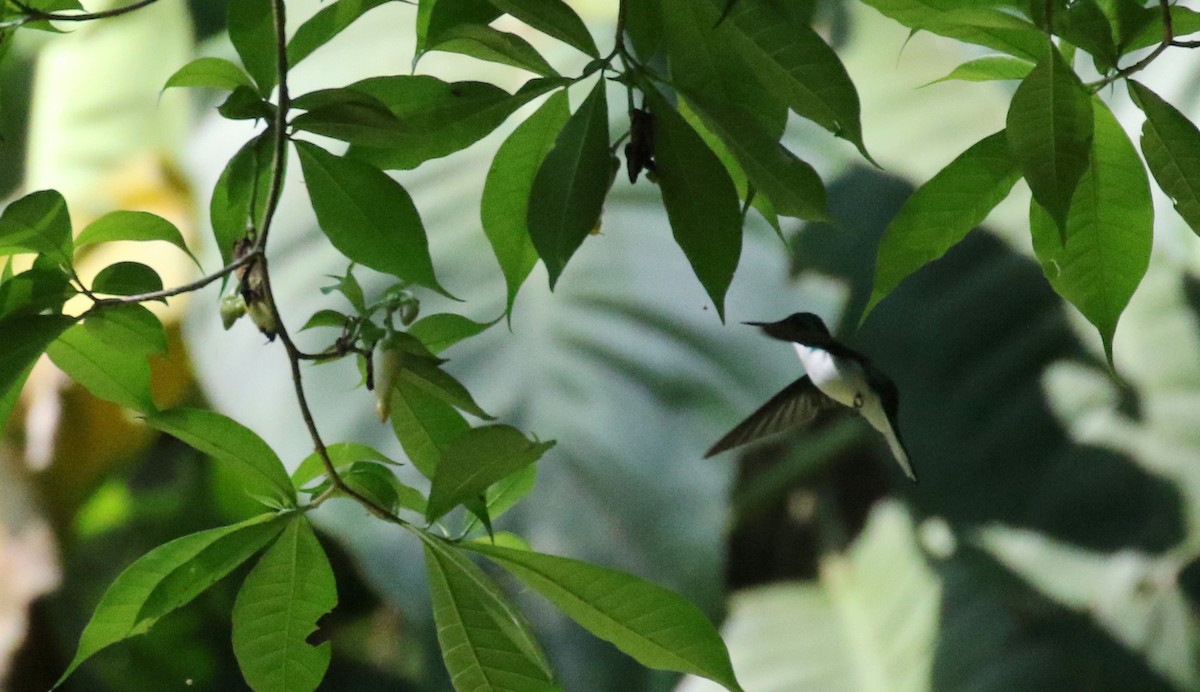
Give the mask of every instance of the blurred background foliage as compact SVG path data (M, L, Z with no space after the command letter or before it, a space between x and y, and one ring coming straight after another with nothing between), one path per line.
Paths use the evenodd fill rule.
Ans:
M985 229L909 280L859 328L879 235L911 190L970 143L1003 126L1006 85L949 83L919 88L970 54L959 44L906 30L853 2L816 3L816 22L835 42L862 96L866 139L882 170L866 168L851 147L796 121L788 143L829 181L833 223L785 228L786 244L754 218L722 326L673 241L655 187L617 182L602 223L551 295L540 267L520 293L510 331L500 325L448 351L449 367L500 419L560 444L541 461L535 494L500 523L542 550L620 567L680 591L724 624L736 668L747 690L1187 690L1200 688L1196 667L1200 478L1200 289L1196 240L1170 212L1159 213L1153 264L1116 333L1116 373L1107 371L1096 335L1046 287L1021 231L1027 222L1020 194L996 210ZM46 689L61 671L89 614L112 578L136 557L172 537L219 524L246 511L204 458L74 389L48 369L36 373L0 446L0 677L11 690ZM145 208L172 218L215 267L204 209L223 164L251 134L250 125L219 120L203 96L158 95L165 76L194 53L232 55L221 29L225 2L167 3L60 37L21 35L0 69L0 187L9 192L53 186L67 194L77 225L112 208ZM327 623L335 653L325 690L448 690L435 644L418 546L350 504L315 513L336 569L341 604ZM892 376L902 391L901 423L922 481L909 485L868 426L837 418L745 452L701 461L711 441L797 374L792 351L738 322L775 319L798 310L816 311ZM205 401L255 429L293 466L308 453L283 356L247 324L221 331L214 287L168 309L178 350L155 368L155 384L175 400ZM469 150L400 175L422 212L439 275L462 305L429 297L424 305L490 321L504 311L505 285L479 226L478 198L489 160L514 121ZM238 689L241 685L229 642L232 587L212 591L141 638L102 653L65 686L73 690ZM295 70L296 93L411 69L413 8L397 2L381 8ZM647 672L532 599L528 608L567 690L704 690L708 683ZM281 205L272 259L283 313L296 323L333 302L314 287L345 268L324 247L295 175ZM315 412L328 441L361 441L403 458L350 365L310 369ZM1197 69L1186 53L1156 61L1146 81L1181 109L1198 117ZM520 75L506 68L431 54L417 68L450 79L482 79L513 89ZM574 2L600 38L612 33L613 2ZM173 253L137 249L171 284L189 275ZM540 36L528 36L568 73L583 66ZM296 22L320 7L315 0L288 2ZM1131 114L1118 93L1115 112Z

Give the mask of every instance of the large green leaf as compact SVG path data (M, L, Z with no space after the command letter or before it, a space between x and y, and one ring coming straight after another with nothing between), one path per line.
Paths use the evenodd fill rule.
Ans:
M179 68L166 82L163 89L178 87L201 87L217 89L231 92L240 87L254 87L252 79L242 68L227 60L215 57L200 57Z
M1076 187L1087 166L1093 133L1092 98L1057 50L1051 49L1048 54L1021 83L1014 95L1007 115L1006 128L1009 143L1037 203L1047 210L1061 230L1065 228L1067 216Z
M396 463L370 446L356 443L337 443L326 446L326 450L335 469L346 466L358 461L372 460L390 464ZM325 468L319 453L313 452L300 463L291 475L292 484L298 489L302 488L313 480L325 474Z
M284 528L275 515L266 514L236 524L199 532L173 540L152 550L125 569L108 588L83 631L75 656L55 686L59 686L79 665L104 648L148 631L164 616L186 604L255 554Z
M426 75L401 75L368 79L352 84L348 88L373 96L388 106L407 129L407 133L399 132L389 146L353 147L349 155L386 169L411 169L428 160L438 158L464 149L490 133L520 106L551 89L567 85L566 80L534 79L513 94L491 84L471 81L447 82Z
M502 12L485 0L420 0L417 11L415 56L413 62L414 66L422 54L432 46L437 44L445 35L456 27L464 25L487 25L498 17Z
M655 157L658 182L675 239L686 255L697 277L704 286L723 320L725 312L725 296L741 255L742 221L736 189L721 162L700 137L656 91L645 91L649 107L655 118Z
M400 184L369 164L337 156L307 142L295 142L318 222L334 246L354 262L446 294L435 276L424 228L417 210L408 194Z
M595 58L601 57L598 49L582 20L568 4L562 0L488 0L493 6L544 33L560 40Z
M273 0L239 0L228 4L227 25L230 39L242 60L247 71L254 79L261 96L267 97L279 79L277 58L276 35L273 11Z
M1200 234L1200 131L1187 117L1145 86L1130 79L1128 85L1131 96L1146 116L1141 132L1141 148L1151 172L1161 188L1171 200L1175 209L1195 233Z
M554 442L534 442L518 430L506 425L491 425L471 429L460 434L442 448L440 458L433 476L426 516L429 521L434 521L459 504L483 494L488 487L533 463L554 446Z
M740 690L724 644L714 627L697 608L675 593L629 574L567 558L476 543L465 543L462 547L482 554L500 565L595 635L611 643L647 667L696 674L717 681L729 690Z
M474 24L460 24L444 31L438 43L432 46L429 50L458 53L483 60L517 67L545 77L559 77L559 74L528 41L516 34L498 30L488 25Z
M735 5L716 33L718 39L731 40L755 76L795 112L854 144L869 158L863 139L857 90L837 55L811 27L792 21L788 14L766 0L742 0ZM712 8L722 4L721 0L697 0Z
M436 313L420 318L409 327L409 334L420 340L431 353L438 354L458 342L476 335L493 325L495 321L485 323L477 322L453 313Z
M296 501L295 491L285 470L277 455L257 434L233 420L216 412L199 409L177 408L146 416L147 423L221 462L225 462L242 484L247 494L255 498L283 506L294 506Z
M460 551L422 533L427 575L433 603L438 639L446 666L456 690L470 692L478 690L518 692L546 692L559 689L542 652L524 619L486 574L462 555Z
M491 420L491 416L478 405L468 390L452 376L439 367L436 363L418 355L402 353L399 365L400 369L396 377L396 387L414 387L434 396L456 408L482 419Z
M166 353L168 349L168 342L160 319L141 304L129 304L105 308L88 316L84 323L85 328L102 342L113 348L141 355L159 354Z
M326 6L302 24L288 42L287 51L289 66L294 66L340 33L368 11L391 0L338 0Z
M61 313L63 307L67 300L77 293L71 285L68 275L53 262L47 259L40 259L28 270L14 276L7 276L0 284L0 318L16 314L34 315L47 311L53 314ZM11 261L5 265L7 270L11 268Z
M331 644L327 641L315 646L307 641L318 630L317 621L333 609L338 600L334 574L324 550L313 533L306 517L298 515L291 518L276 541L263 555L251 571L239 592L233 608L233 649L246 682L257 692L310 692L316 689L324 676L330 660Z
M1034 64L1024 59L998 55L978 58L962 63L945 76L928 84L954 80L971 81L1022 80L1033 70Z
M251 229L261 228L270 184L273 155L272 133L269 129L242 146L226 165L213 190L210 202L210 221L217 247L224 264L232 262L234 244Z
M75 323L75 318L57 315L23 315L17 314L0 320L0 332L6 340L5 348L0 350L0 426L7 422L13 407L34 363L52 342Z
M72 229L66 203L62 195L54 190L45 190L31 193L9 204L0 215L0 256L27 253L36 253L45 255L65 266L70 266L72 255Z
M973 145L915 192L888 226L880 243L877 259L874 285L866 309L867 313L906 277L929 262L939 258L985 219L994 207L1008 195L1020 174L1009 148L1006 133L998 132Z
M385 104L371 95L350 88L335 88L310 92L299 97L292 104L294 108L303 109L309 111L293 118L292 124L294 128L365 146L390 146L396 138L411 134L411 130L394 115Z
M101 339L84 325L78 325L66 331L47 348L47 353L57 366L83 387L96 396L147 415L153 415L157 410L150 389L150 369L145 354L136 350L119 348Z
M401 378L393 390L390 419L394 433L412 464L427 478L432 479L443 447L471 427L455 407L421 386L415 381Z
M1080 182L1066 219L1066 240L1064 244L1047 214L1036 205L1031 205L1030 219L1034 248L1046 276L1057 292L1073 304L1100 332L1106 355L1112 361L1112 341L1118 320L1148 268L1153 232L1153 209L1147 176L1135 149L1111 111L1098 100L1094 104L1096 135L1090 152L1090 165Z
M181 233L172 223L161 217L147 212L122 210L108 213L88 225L75 239L75 247L79 248L96 243L116 241L165 241L180 249L199 265L188 248Z
M570 116L567 91L563 90L551 96L539 109L516 128L495 154L483 190L480 211L483 227L504 275L507 287L506 315L510 317L514 301L521 286L536 264L538 253L533 243L527 220L531 194L536 174Z
M93 279L91 289L94 293L121 296L132 296L161 291L164 287L161 278L153 268L140 262L122 261L102 268Z
M527 219L530 238L547 268L551 287L555 285L566 264L588 235L597 227L612 176L614 162L609 152L608 116L605 80L600 79L589 95L560 131L553 147L545 156L534 178L529 198Z
M959 40L984 46L1034 62L1045 54L1046 39L1044 34L1029 21L1004 11L998 7L986 7L985 3L963 2L951 0L864 0L867 4L887 16L914 30L924 30Z

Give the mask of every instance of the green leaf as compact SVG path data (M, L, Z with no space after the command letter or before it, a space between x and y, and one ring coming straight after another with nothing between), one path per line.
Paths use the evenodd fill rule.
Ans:
M333 327L341 329L348 323L349 318L344 314L335 310L329 309L322 309L313 314L299 331L320 327Z
M302 24L288 42L287 50L289 66L293 67L340 33L368 11L388 2L390 0L339 0L334 3L326 6Z
M537 476L537 468L536 464L531 464L490 486L484 496L484 512L493 522L516 505L535 488ZM463 533L468 534L474 531L477 525L482 520L477 516L472 516L464 528ZM489 529L488 534L494 533Z
M489 0L493 6L532 27L569 45L594 58L600 57L599 50L583 22L571 7L561 0Z
M438 367L436 363L420 356L407 353L400 353L400 369L397 375L397 386L413 385L435 396L461 410L479 418L490 420L494 419L479 407L464 386L450 375Z
M655 90L644 91L649 106L655 117L655 156L658 182L675 239L686 255L696 275L712 300L720 317L724 320L724 299L741 255L742 219L736 189L725 168L700 137Z
M52 342L75 323L75 318L58 315L27 315L17 314L0 319L0 334L4 335L5 345L0 351L0 427L7 422L18 395L25 382L34 363Z
M1141 148L1151 172L1160 187L1172 201L1175 209L1195 233L1200 234L1200 131L1187 117L1145 86L1129 79L1127 85L1134 101L1146 116L1141 132Z
M44 190L31 193L9 204L0 215L0 256L27 253L44 254L63 266L70 266L73 252L71 223L66 203L61 194L54 190Z
M189 250L181 233L172 223L161 217L151 213L139 211L116 211L107 214L92 222L76 237L74 245L76 249L97 243L120 241L165 241L180 249L199 266L199 262Z
M349 156L363 160L385 169L411 169L428 160L441 157L464 149L490 133L518 108L537 96L569 83L560 79L533 79L513 95L494 85L480 82L446 82L433 77L420 75L402 75L369 79L352 84L349 88L367 93L383 102L408 129L407 134L398 134L389 147L352 147Z
M1135 149L1116 119L1100 100L1094 102L1095 134L1090 156L1090 165L1080 182L1067 216L1065 245L1048 215L1036 205L1031 205L1030 218L1034 249L1046 277L1057 292L1076 307L1099 330L1110 365L1112 360L1112 339L1120 316L1148 268L1153 232L1153 209L1147 176Z
M1125 2L1117 2L1117 22L1118 45L1122 54L1159 44L1164 36L1162 15L1158 8L1139 5L1136 0L1129 0ZM1172 5L1170 9L1174 39L1178 39L1200 31L1200 12L1181 5Z
M138 262L127 261L115 263L104 268L97 274L92 283L91 290L96 293L113 295L130 296L159 291L163 289L163 283L157 272L153 268Z
M984 220L994 207L1008 195L1021 173L1009 148L1006 132L1000 131L974 144L918 189L907 201L886 229L880 242L873 289L864 316L905 278L929 262L938 259Z
M965 3L958 0L923 0L919 3L908 0L864 0L866 4L909 28L929 31L936 34L983 46L1035 62L1045 55L1046 35L1029 21L1006 12L1002 8L979 6L984 3Z
M335 468L341 468L357 461L373 460L388 464L397 465L396 462L369 446L356 443L338 443L326 446L326 450ZM302 461L291 476L291 482L298 490L313 480L325 474L325 469L320 455L315 451Z
M225 266L231 262L235 242L247 234L248 229L261 227L266 210L266 199L269 193L273 153L273 132L269 129L245 144L230 161L220 176L211 196L210 209L210 219L216 243Z
M276 112L276 106L259 95L254 89L240 85L234 89L221 105L216 108L222 117L232 120L263 120L272 121Z
M257 434L233 420L217 412L198 409L177 408L147 416L146 421L149 425L170 435L220 462L225 462L242 484L248 495L287 507L295 507L296 495L287 473L277 455Z
M461 544L462 548L483 554L549 600L565 614L598 637L610 642L646 667L700 675L735 691L741 689L733 672L725 646L716 630L700 610L675 593L629 574L566 558L472 542Z
M534 178L528 202L527 222L531 239L548 270L550 287L554 287L566 264L588 235L598 224L609 185L612 159L609 151L607 102L605 92L606 80L601 79L559 133L552 149L547 153Z
M856 145L865 157L871 159L863 142L858 94L854 85L837 55L810 26L791 21L787 14L765 0L743 0L736 4L714 35L733 41L742 58L764 85L786 103L796 114L808 119ZM722 0L697 0L711 10Z
M401 482L390 469L379 463L367 461L358 461L350 463L341 474L341 478L349 487L365 496L379 506L393 513L405 508L423 517L426 510L426 498L421 492Z
M65 302L77 293L70 285L68 275L48 261L36 263L28 270L0 281L0 318L16 314L36 314L46 311L57 314L62 312L62 308ZM6 266L11 269L11 260Z
M321 90L303 95L294 101L292 107L309 110L291 120L293 127L352 143L368 146L390 146L398 136L412 135L411 130L394 115L382 101L366 93L347 88Z
M307 142L295 142L313 206L322 229L335 247L352 261L368 267L429 288L449 296L436 280L424 228L417 210L408 194L400 184L369 164L337 156Z
M798 158L758 123L748 110L736 104L688 96L690 102L706 124L728 147L755 189L767 197L776 213L812 221L829 219L824 185L817 172L808 164Z
M164 90L175 87L200 87L231 91L241 86L253 89L254 83L250 76L240 67L225 59L213 57L202 57L194 60L180 68L168 79L163 88Z
M79 665L104 648L148 631L164 616L188 603L255 554L283 529L283 523L277 520L277 515L265 514L231 525L199 532L173 540L152 550L125 569L108 588L81 635L76 655L54 687L60 686Z
M257 83L259 95L267 97L279 79L276 49L276 35L272 7L273 0L238 0L228 4L227 25L229 36L247 71Z
M425 557L439 644L454 687L460 692L479 690L512 690L545 692L558 689L548 664L525 619L504 596L492 580L458 550L420 532L425 550Z
M408 333L422 342L433 354L437 354L462 340L476 335L493 325L495 321L484 323L473 321L459 315L450 313L438 313L421 318L409 327Z
M1074 0L1065 12L1056 13L1054 17L1056 33L1072 44L1084 50L1092 56L1097 70L1103 73L1115 67L1118 59L1117 47L1114 41L1112 28L1108 19L1095 0Z
M332 645L327 641L313 647L307 640L318 630L317 621L337 605L337 592L333 571L326 555L303 515L292 517L276 541L263 555L247 577L239 592L233 608L233 648L245 681L257 692L310 692L316 689L328 668Z
M432 46L427 50L457 53L483 60L516 67L546 77L559 77L559 73L547 62L528 41L515 34L501 31L487 25L473 24L462 24L450 28L443 33L438 43Z
M530 237L527 219L531 193L536 174L570 116L567 91L563 89L551 96L539 109L516 128L499 148L489 169L483 189L480 213L483 227L504 275L507 287L506 314L510 320L514 301L519 289L535 265L539 255Z
M157 410L150 389L150 368L144 353L115 347L101 340L83 325L78 325L66 331L48 347L47 353L56 365L75 381L96 396L147 415L153 415Z
M410 461L427 478L433 478L443 447L471 427L463 416L450 404L413 381L400 378L392 392L390 419L394 432Z
M953 80L972 81L976 82L998 80L1022 80L1032 71L1034 64L1024 59L1007 56L985 56L961 64L946 75L923 86L927 86L937 83Z
M539 443L530 440L518 430L506 425L491 425L468 430L458 436L443 449L432 480L426 517L431 523L465 500L483 494L489 486L535 462L547 451L554 446L554 442Z
M1077 185L1087 166L1093 131L1092 100L1075 74L1066 64L1057 50L1053 49L1019 85L1013 97L1007 116L1006 129L1010 146L1038 204L1047 210L1061 229L1065 227L1068 210Z
M139 355L162 354L167 352L168 344L162 324L156 316L142 305L130 304L105 308L88 316L83 324L88 332L110 347Z
M416 24L416 48L413 64L414 70L419 57L432 46L441 41L442 37L455 28L464 24L475 25L488 25L502 13L486 0L419 0Z
M625 30L631 44L639 58L644 62L648 62L659 51L664 29L664 13L660 0L642 0L638 2L628 4L625 8Z

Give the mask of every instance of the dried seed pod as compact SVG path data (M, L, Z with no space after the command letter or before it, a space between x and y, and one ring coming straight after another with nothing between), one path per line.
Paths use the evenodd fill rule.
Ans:
M394 337L388 336L377 344L375 352L374 377L374 389L376 396L376 409L381 421L386 421L390 415L392 392L397 376L401 369L402 356L401 352L396 346Z
M639 109L633 109L630 113L631 120L630 129L630 139L624 149L628 175L630 182L635 184L641 171L645 170L652 174L655 170L654 153L655 146L654 137L655 118L650 112Z

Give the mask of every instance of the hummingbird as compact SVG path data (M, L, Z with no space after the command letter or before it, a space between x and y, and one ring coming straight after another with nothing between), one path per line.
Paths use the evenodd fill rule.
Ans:
M775 323L747 322L743 324L760 327L769 337L792 343L807 373L783 389L717 442L705 453L706 458L781 431L808 423L823 410L849 408L860 414L883 435L902 470L909 479L916 481L910 458L900 436L897 417L899 395L895 384L864 355L835 340L822 320L812 313L796 313Z

